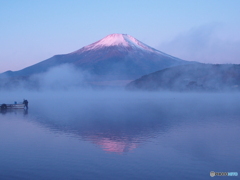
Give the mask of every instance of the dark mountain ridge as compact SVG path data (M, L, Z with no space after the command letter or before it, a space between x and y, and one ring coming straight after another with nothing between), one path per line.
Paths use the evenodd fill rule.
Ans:
M240 65L230 64L187 64L189 65L184 65L165 69L146 75L128 84L125 88L132 90L139 90L162 91L240 91Z

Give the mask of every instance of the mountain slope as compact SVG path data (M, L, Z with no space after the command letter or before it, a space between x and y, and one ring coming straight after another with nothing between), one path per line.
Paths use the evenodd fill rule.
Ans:
M3 74L11 77L22 76L29 76L45 72L54 67L64 64L69 64L73 65L78 69L90 72L95 79L106 80L115 80L134 79L146 74L165 68L178 65L190 63L190 62L182 60L166 54L155 49L141 42L129 35L123 34L111 34L100 40L94 43L84 47L78 50L68 54L54 56L46 60L36 64L15 72L11 71L6 72Z
M240 65L220 64L222 65L204 64L188 64L190 65L185 65L169 68L164 69L144 76L132 82L127 85L127 89L136 90L165 90L170 91L168 90L175 91L217 91L240 90Z

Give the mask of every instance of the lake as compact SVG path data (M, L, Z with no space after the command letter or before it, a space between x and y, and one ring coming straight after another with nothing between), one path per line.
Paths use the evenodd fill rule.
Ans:
M109 180L137 179L144 180L173 179L210 179L210 171L221 172L240 172L240 94L210 93L206 94L188 93L161 93L153 92L149 93L116 91L69 91L65 92L21 92L17 93L11 92L2 92L1 103L12 103L22 98L28 99L30 109L1 112L0 117L0 180L54 180L78 180L99 179ZM235 179L240 177L213 177L217 179Z

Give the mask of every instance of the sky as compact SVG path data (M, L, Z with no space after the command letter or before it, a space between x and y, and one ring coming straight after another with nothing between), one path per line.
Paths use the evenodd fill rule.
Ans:
M202 62L207 63L229 63L240 64L240 1L238 0L145 0L90 0L86 1L78 0L43 0L39 1L25 0L0 0L0 73L9 70L16 71L32 65L49 58L57 54L64 54L72 52L101 39L110 34L115 33L122 33L130 35L150 46L169 54L185 60Z

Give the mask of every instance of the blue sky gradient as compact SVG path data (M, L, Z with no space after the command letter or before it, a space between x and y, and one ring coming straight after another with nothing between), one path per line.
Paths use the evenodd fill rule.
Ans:
M203 0L199 1L187 0L171 0L165 1L157 0L123 0L119 1L105 0L100 1L96 0L81 1L77 0L53 0L49 1L45 0L38 1L26 0L0 0L0 72L11 70L18 70L49 58L54 55L69 53L98 40L112 33L126 33L149 45L162 51L186 60L194 60L209 63L240 63L240 53L238 52L240 47L240 1L236 0Z

